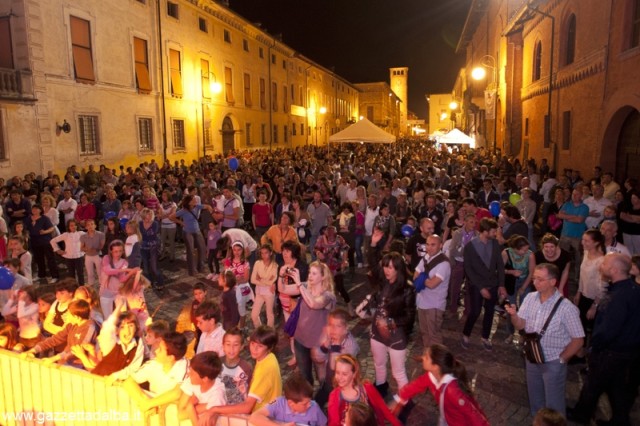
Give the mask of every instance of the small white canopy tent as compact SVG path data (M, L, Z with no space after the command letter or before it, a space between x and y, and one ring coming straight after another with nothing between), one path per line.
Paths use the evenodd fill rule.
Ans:
M471 149L475 147L475 140L471 137L468 136L458 129L456 128L444 135L437 137L437 142L441 144L459 144L470 145Z
M392 143L396 141L396 137L386 132L378 127L366 118L363 119L341 131L329 137L329 142L344 143L350 142L379 143Z

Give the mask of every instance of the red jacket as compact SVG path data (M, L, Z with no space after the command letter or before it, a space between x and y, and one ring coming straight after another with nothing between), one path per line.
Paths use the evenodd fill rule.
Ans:
M486 416L475 399L466 393L459 387L457 379L452 376L446 375L439 384L434 383L429 373L425 373L416 379L406 385L398 392L398 396L404 401L407 401L420 393L430 390L439 406L443 407L442 411L439 415L444 416L448 426L488 426L489 422ZM444 402L441 405L441 392L444 387Z
M385 426L385 420L395 426L401 426L402 424L389 410L385 402L376 389L370 382L364 382L361 387L366 395L367 401L361 401L371 406L375 413L378 425ZM328 426L341 426L344 424L345 416L349 403L340 397L341 388L336 388L330 393L328 404Z

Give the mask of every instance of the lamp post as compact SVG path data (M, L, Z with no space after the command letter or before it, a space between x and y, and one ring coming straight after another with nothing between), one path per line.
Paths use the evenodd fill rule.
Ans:
M318 146L318 114L322 115L326 114L326 107L322 106L324 107L316 108L315 113L315 133L316 145L316 149Z
M202 106L201 110L202 116L202 133L203 155L203 159L206 155L206 135L205 106L209 111L212 95L216 95L220 93L222 89L221 84L217 80L216 76L213 72L209 72L205 76L203 72L202 79ZM212 82L211 77L214 77Z
M498 78L497 73L498 71L496 59L490 55L484 55L480 60L480 65L472 69L471 77L477 81L485 79L486 75L486 68L490 68L492 72L492 79L485 91L485 110L491 114L490 118L485 116L485 121L492 118L494 121L494 125L493 140L491 145L491 151L495 151L497 139L497 105L496 100L498 84ZM493 105L486 105L488 99ZM485 140L486 138L486 125L485 127Z

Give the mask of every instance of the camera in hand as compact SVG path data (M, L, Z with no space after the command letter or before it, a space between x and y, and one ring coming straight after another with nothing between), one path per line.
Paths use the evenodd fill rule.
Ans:
M295 270L295 268L293 268L287 267L285 271L288 274L290 274L294 272Z
M503 309L507 306L511 304L510 303L508 299L504 299L504 300L500 302L500 307L504 308Z

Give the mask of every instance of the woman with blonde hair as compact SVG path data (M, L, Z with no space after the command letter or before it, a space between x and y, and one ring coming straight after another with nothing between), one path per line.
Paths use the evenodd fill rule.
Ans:
M49 218L52 223L56 229L53 236L57 236L60 233L58 228L60 216L60 214L56 207L56 202L53 196L49 193L41 194L41 204L43 208L43 215Z
M300 295L299 308L299 315L294 335L294 343L295 355L300 371L308 382L313 384L312 363L312 349L320 347L323 328L326 324L329 312L335 307L336 299L333 290L333 275L326 264L315 260L309 267L308 282L302 282L300 278L300 271L296 268L285 268L280 270L280 278L284 281L290 276L295 284L289 285L285 284L280 286L282 292L289 295ZM319 380L323 380L324 363L317 362L317 371Z

